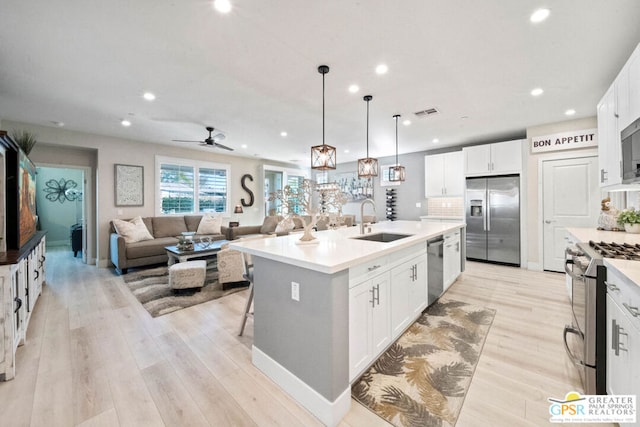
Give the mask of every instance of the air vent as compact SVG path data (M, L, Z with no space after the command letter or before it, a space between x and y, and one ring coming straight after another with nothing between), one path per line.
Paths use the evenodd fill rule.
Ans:
M439 114L439 110L435 107L431 107L424 110L418 111L414 113L416 117L421 118L437 114Z

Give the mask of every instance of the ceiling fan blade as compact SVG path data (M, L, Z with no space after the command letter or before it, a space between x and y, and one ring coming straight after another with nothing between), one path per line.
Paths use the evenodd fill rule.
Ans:
M204 141L190 140L178 140L174 139L171 141L178 142L202 142Z
M218 143L214 142L214 147L221 148L230 151L234 151L234 149Z
M225 139L226 137L227 136L222 133L219 133L214 136L213 137L214 141L221 141Z

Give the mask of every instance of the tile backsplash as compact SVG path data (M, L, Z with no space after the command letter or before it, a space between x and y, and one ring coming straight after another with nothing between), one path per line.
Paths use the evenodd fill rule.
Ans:
M462 217L464 214L464 198L460 197L436 197L427 199L427 215L436 216L458 216Z

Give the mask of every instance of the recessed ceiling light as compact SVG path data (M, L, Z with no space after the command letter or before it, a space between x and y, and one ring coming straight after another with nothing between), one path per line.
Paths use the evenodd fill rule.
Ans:
M537 10L530 16L530 21L533 23L538 23L543 21L547 19L550 13L550 10L546 8L542 8Z
M346 150L345 148L344 153L348 153L347 154L350 152L347 148Z
M409 120L405 120L401 123L403 123L403 125L407 126L411 124L411 121Z
M213 3L214 7L217 11L221 13L225 13L225 14L230 12L232 7L230 1L228 0L215 0Z
M431 141L434 143L438 143L439 141L439 139L437 138L435 138Z
M532 96L539 96L543 94L544 92L545 91L541 88L536 88L532 90L531 93Z
M131 122L128 120L122 120L121 123L122 126L127 127L131 126Z
M286 137L288 135L286 131L283 131L279 134L283 137Z
M145 92L143 95L143 98L148 101L152 101L156 99L155 95L153 93L149 92Z
M565 115L570 116L575 115L576 111L573 109L569 109L565 111Z
M350 93L357 93L359 90L360 89L358 85L354 84L351 84L348 89Z
M242 144L241 147L241 148L246 149L247 147L247 145L246 144Z
M385 64L380 64L375 68L376 73L380 75L385 74L388 72L388 66Z

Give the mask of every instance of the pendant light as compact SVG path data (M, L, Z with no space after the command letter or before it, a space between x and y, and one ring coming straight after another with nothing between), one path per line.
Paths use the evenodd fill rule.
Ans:
M396 161L395 166L389 167L389 181L396 182L405 182L405 167L400 165L398 161L398 119L402 116L398 115L394 115L396 131Z
M367 118L366 139L367 149L366 154L366 158L358 159L358 178L369 178L373 177L378 176L378 160L374 158L369 158L369 103L372 99L372 95L366 95L363 99L367 104Z
M323 78L323 84L322 119L322 145L314 146L311 147L311 168L318 170L331 170L336 169L336 148L325 144L325 76L329 71L329 67L326 65L322 65L318 67L318 72L322 74Z

